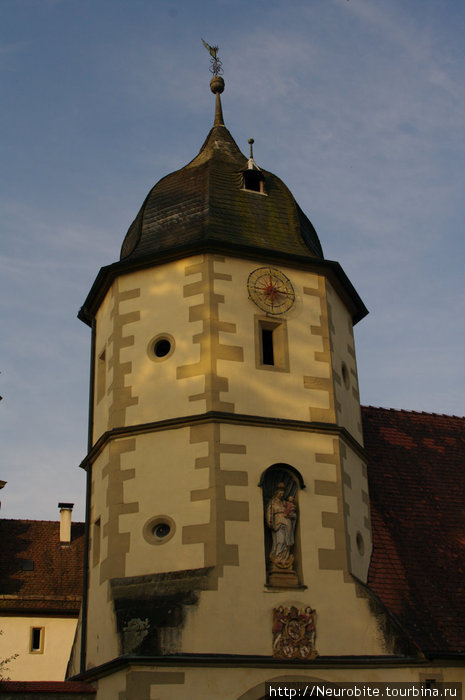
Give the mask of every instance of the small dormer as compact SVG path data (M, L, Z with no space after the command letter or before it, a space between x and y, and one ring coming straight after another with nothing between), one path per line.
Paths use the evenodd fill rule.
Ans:
M256 192L263 194L265 194L264 177L262 172L255 162L253 156L253 147L254 139L250 138L248 142L250 145L250 156L248 160L247 167L243 172L243 183L242 187L244 190Z

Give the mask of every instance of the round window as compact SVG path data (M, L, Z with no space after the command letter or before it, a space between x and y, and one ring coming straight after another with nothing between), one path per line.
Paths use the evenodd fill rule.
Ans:
M167 338L163 338L155 343L154 348L154 352L157 357L161 358L167 356L171 349L171 343Z
M160 539L164 538L168 536L171 530L171 528L169 524L165 522L163 522L155 525L152 530L152 534L156 537Z
M144 539L151 544L163 544L169 541L174 536L176 528L174 520L168 516L164 515L161 515L150 518L144 525L143 532Z
M158 335L151 340L148 345L147 350L149 358L157 362L167 359L171 356L175 348L175 342L173 337L170 334L164 333Z

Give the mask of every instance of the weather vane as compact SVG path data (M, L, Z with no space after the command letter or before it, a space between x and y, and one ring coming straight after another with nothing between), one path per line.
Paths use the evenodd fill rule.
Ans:
M218 59L217 54L219 46L210 46L202 37L202 42L205 47L210 54L211 58L210 63L211 64L210 69L211 72L215 77L223 74L222 63L220 59Z

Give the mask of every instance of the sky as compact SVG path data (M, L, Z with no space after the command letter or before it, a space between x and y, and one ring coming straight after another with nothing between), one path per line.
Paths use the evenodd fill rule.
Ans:
M117 261L124 236L150 188L163 176L185 165L197 154L213 122L214 101L209 89L209 57L200 40L219 45L226 86L222 102L226 125L244 153L252 136L256 163L283 179L317 230L326 258L339 261L371 313L354 328L362 404L464 416L464 314L465 4L462 0L69 0L0 0L1 24L0 52L3 107L1 121L0 374L1 479L9 482L0 494L3 518L58 519L58 501L75 502L74 519L84 519L85 474L78 466L86 454L90 329L75 317L101 266Z

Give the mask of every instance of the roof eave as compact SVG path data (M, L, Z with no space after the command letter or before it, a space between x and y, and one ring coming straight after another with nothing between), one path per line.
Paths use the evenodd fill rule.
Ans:
M326 275L345 302L351 314L354 325L360 321L368 314L368 310L341 266L338 262L310 256L302 256L279 251L265 250L261 248L237 246L229 242L207 240L159 252L145 258L136 260L122 260L101 268L82 307L78 313L78 318L90 326L108 290L115 279L122 275L182 258L203 253L221 253L233 256L279 264L287 263L298 268L317 271Z

